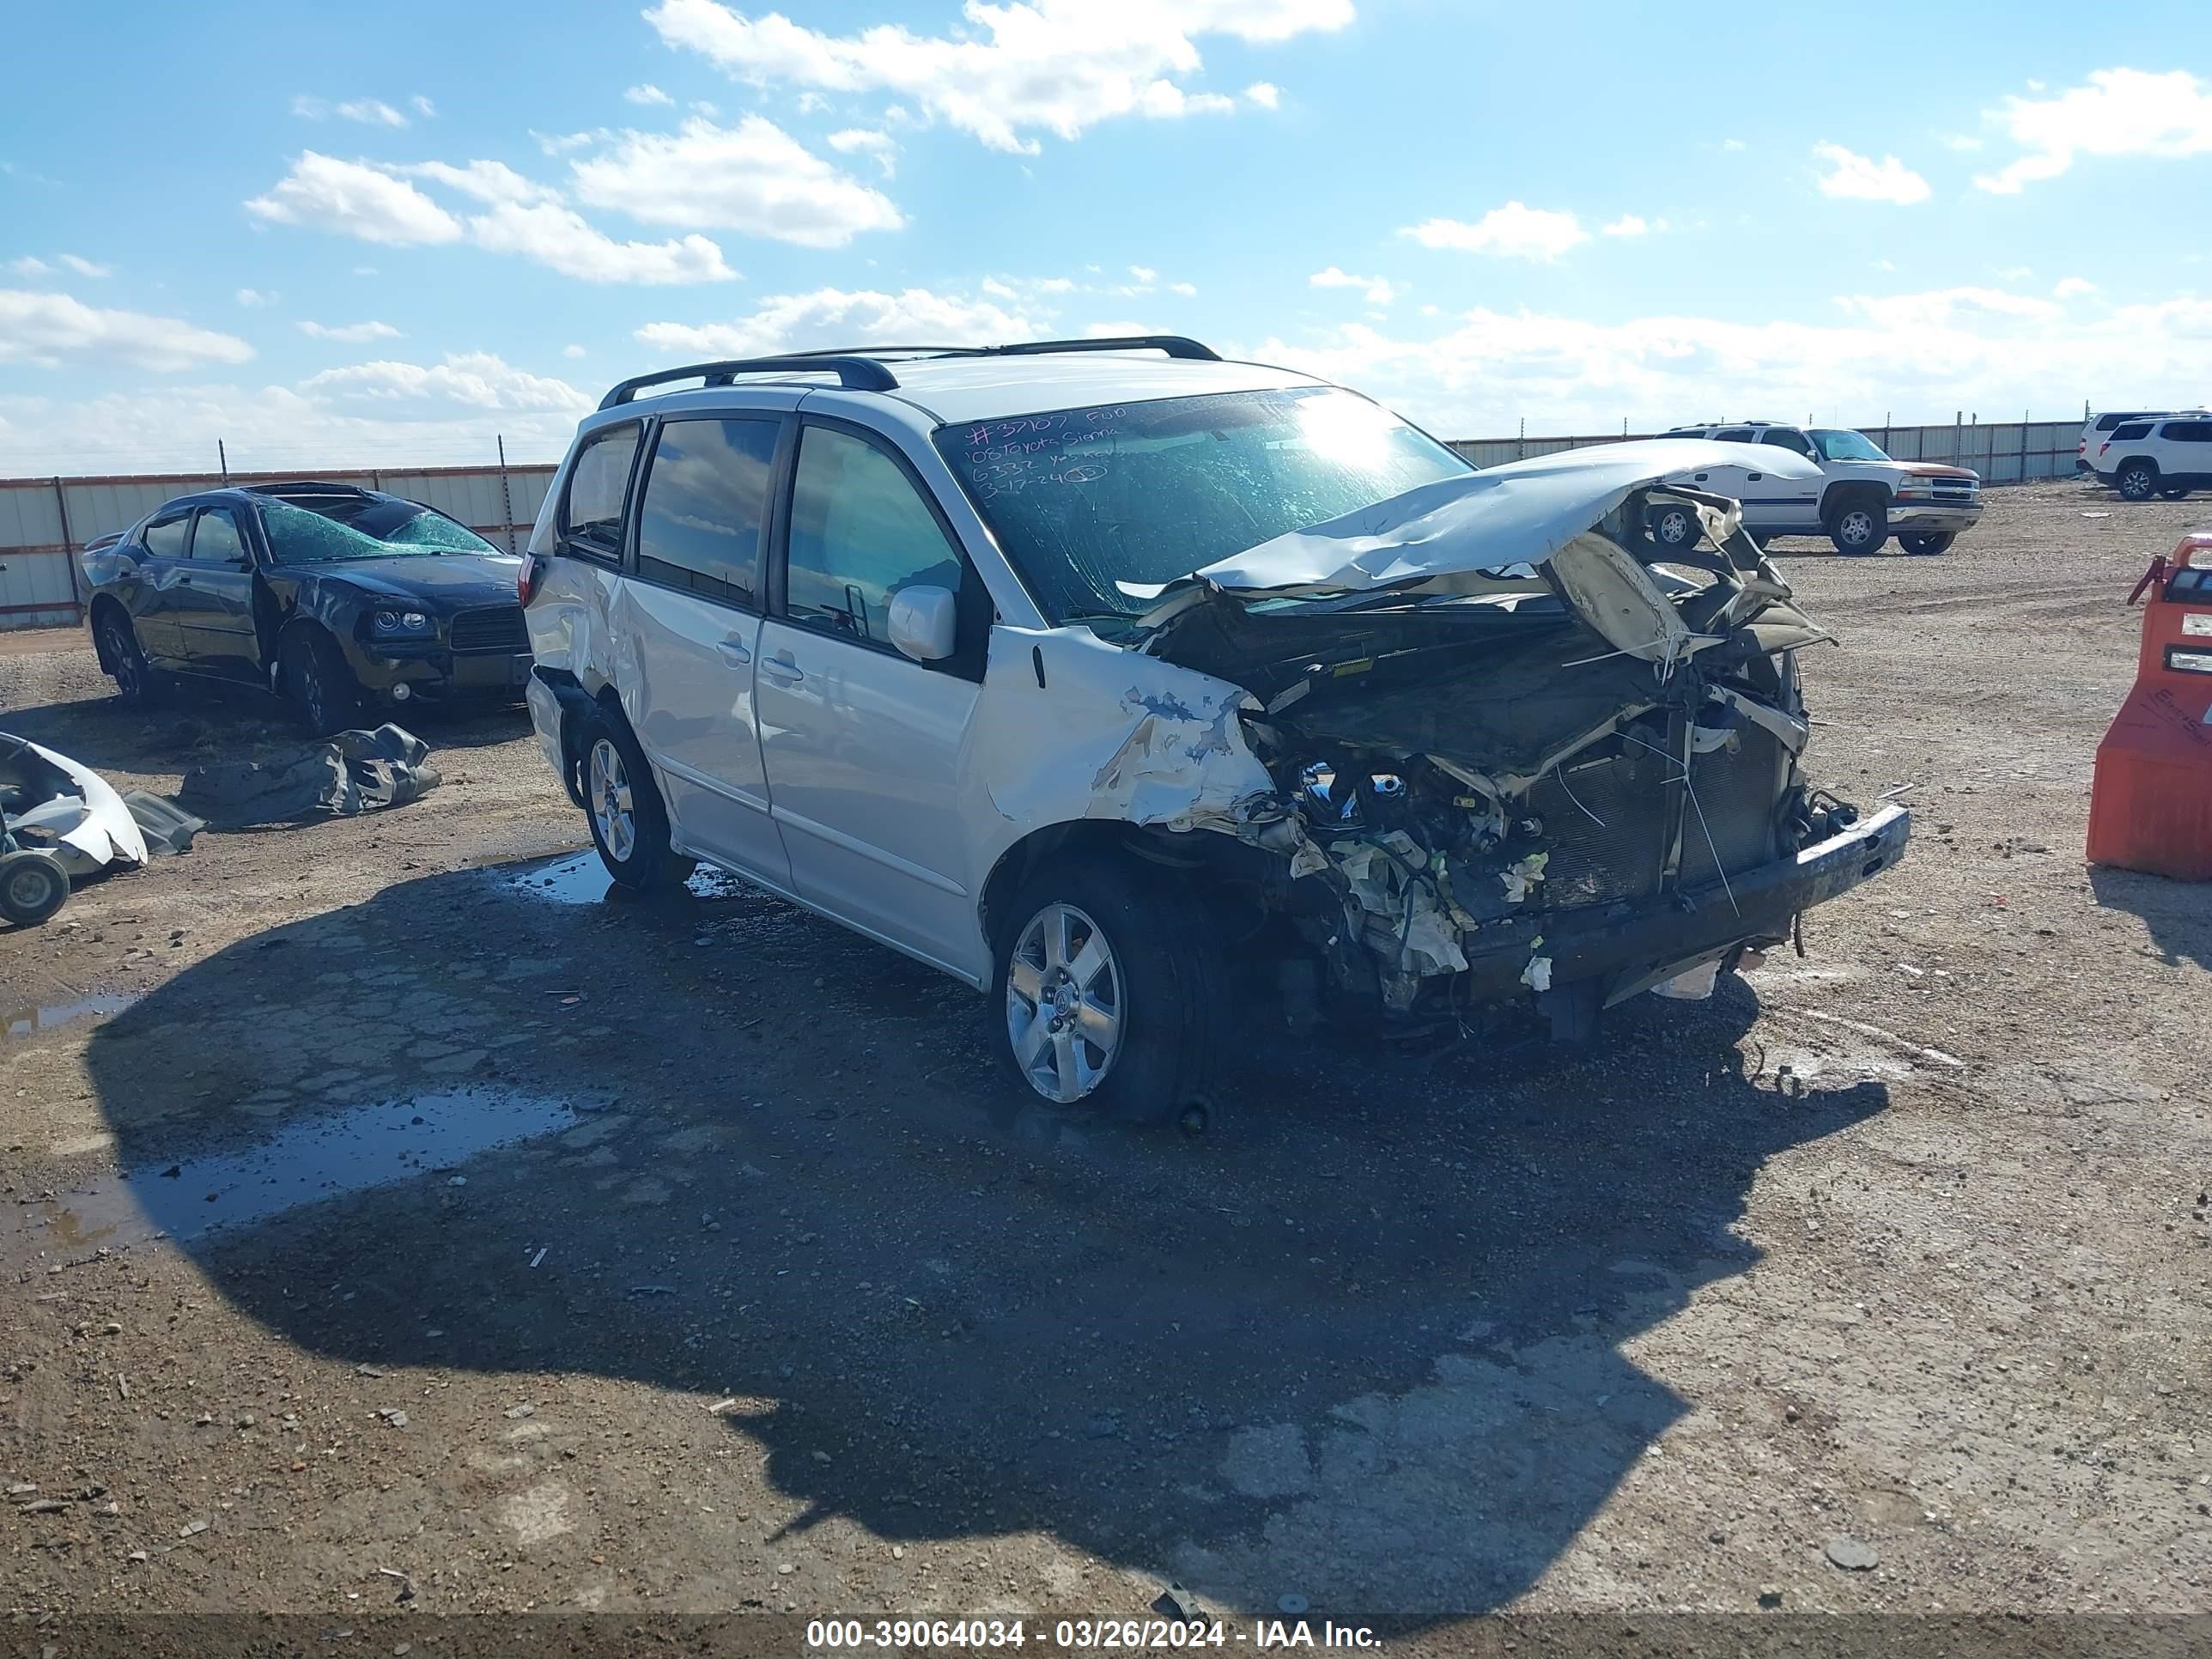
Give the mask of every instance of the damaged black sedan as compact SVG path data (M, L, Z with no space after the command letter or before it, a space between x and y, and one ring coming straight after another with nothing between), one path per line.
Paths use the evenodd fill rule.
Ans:
M127 702L157 699L172 675L258 686L287 699L315 736L366 723L371 712L416 702L519 702L532 665L516 586L521 562L436 509L388 494L337 483L303 481L216 489L172 500L113 541L88 549L82 562L91 589L88 617L100 663Z

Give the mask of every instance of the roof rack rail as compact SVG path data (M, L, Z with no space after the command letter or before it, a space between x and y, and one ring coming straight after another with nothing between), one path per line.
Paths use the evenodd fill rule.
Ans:
M951 357L984 357L1140 349L1158 349L1172 358L1191 361L1221 361L1217 351L1194 339L1178 335L1145 335L1094 338L1045 340L989 345L878 345L801 352L790 355L820 361L833 357L933 355Z
M288 491L313 491L368 496L378 493L365 487L328 480L301 478L297 479L267 481L226 486L240 489L248 493L273 494Z
M864 356L846 355L820 356L803 354L692 364L628 379L611 388L598 407L603 410L630 403L639 391L667 382L699 377L704 387L727 386L741 374L836 373L842 386L848 389L882 392L896 390L899 381L882 363Z

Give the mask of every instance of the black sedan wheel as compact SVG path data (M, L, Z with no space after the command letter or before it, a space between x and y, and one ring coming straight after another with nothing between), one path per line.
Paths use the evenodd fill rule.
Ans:
M281 663L285 687L299 718L312 735L323 738L357 724L361 705L361 689L334 641L319 630L301 629L285 639Z
M119 611L110 610L104 612L98 625L100 647L121 700L127 703L143 704L154 701L158 684L156 675L139 644L132 623Z

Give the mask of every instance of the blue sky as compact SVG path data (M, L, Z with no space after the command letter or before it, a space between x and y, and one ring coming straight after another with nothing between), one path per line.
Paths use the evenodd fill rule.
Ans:
M0 474L140 471L210 464L220 436L235 468L482 461L501 433L515 459L550 459L605 385L640 369L708 356L872 340L989 340L1142 326L1331 374L1449 437L1650 426L1700 418L1995 419L2212 397L2212 33L2201 3L2137 3L2120 32L2041 0L1838 8L1468 4L1429 0L829 0L777 12L708 0L505 6L391 0L376 9L279 5L48 9L16 21L11 95L0 117Z

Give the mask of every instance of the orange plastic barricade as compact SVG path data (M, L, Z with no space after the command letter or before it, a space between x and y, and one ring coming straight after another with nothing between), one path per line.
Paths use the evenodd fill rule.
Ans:
M2130 604L2145 602L2141 655L2135 684L2097 750L2087 848L2089 862L2194 881L2212 879L2212 531L2185 536L2172 556L2155 559L2130 596Z

